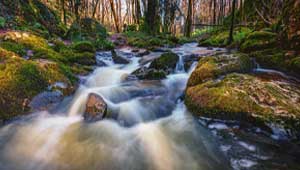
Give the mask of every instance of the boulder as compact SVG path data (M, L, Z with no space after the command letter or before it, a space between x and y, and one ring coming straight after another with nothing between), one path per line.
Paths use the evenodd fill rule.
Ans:
M137 57L142 57L146 55L149 55L151 53L147 50L140 50L137 55Z
M138 80L138 79L135 75L131 74L124 74L121 78L121 82L125 82L134 81Z
M179 56L177 54L170 52L169 52L162 54L160 57L153 60L149 67L151 69L162 70L166 72L167 73L169 73L173 72L176 68L177 63L179 59Z
M94 122L102 119L105 118L105 117L107 113L107 105L101 96L97 94L93 93L91 93L90 95L89 93L88 99L86 104L86 108L84 114L84 120L88 122Z
M114 63L119 64L129 64L130 63L128 59L127 61L127 59L122 57L117 54L115 50L113 50L111 51L112 55L112 58L114 62Z
M239 57L221 58L214 56L201 59L197 67L192 74L188 82L185 99L186 106L194 115L227 120L237 120L246 123L254 124L256 126L267 129L269 124L275 124L287 129L291 130L291 134L299 137L299 133L300 126L299 122L300 118L300 85L276 72L272 72L272 74L262 73L256 73L250 72L249 68L251 65L247 64L246 60Z
M234 72L238 72L242 73L251 71L253 69L254 65L253 63L248 56L244 55L239 55L235 54L233 55L221 55L215 56L205 57L199 60L199 62L197 66L191 75L188 81L188 86L192 86L197 85L203 83L208 80L216 79L221 76L230 73Z
M147 80L160 80L166 78L166 72L162 70L153 69L153 68L142 67L138 69L133 72L132 75L133 75L142 80L146 79Z
M46 91L41 93L34 97L30 103L29 102L29 107L30 107L32 111L39 111L46 110L58 103L62 101L63 99L63 93L57 90L55 91Z

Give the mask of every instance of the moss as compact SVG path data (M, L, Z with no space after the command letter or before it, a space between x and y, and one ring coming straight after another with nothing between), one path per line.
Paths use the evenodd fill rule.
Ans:
M113 50L114 48L114 44L106 39L102 38L98 38L100 39L97 39L95 43L95 48L96 46L97 50Z
M188 81L188 86L192 86L203 83L206 80L214 78L218 75L218 71L215 58L209 57L205 58L204 58L199 61L198 65L191 75Z
M55 38L53 38L49 40L49 43L53 44L51 47L54 51L59 52L69 47L66 45L65 44L63 41Z
M230 55L226 55L214 56L207 57L200 59L198 64L194 71L191 75L188 81L188 86L193 86L202 83L209 80L218 78L219 76L234 72L245 73L250 72L254 66L253 63L247 55L239 54L234 54Z
M30 62L25 62L21 60L17 61L13 60L8 60L5 66L5 69L0 71L0 108L0 112L1 119L7 119L12 117L16 115L19 115L29 110L23 105L25 100L31 98L47 88L47 82L43 78L38 68L34 63Z
M150 70L143 78L143 79L152 80L160 80L166 78L166 73L164 71L160 70Z
M199 45L202 46L219 46L221 47L226 45L227 43L227 42L229 35L228 31L222 31L215 34L212 34L208 39L204 39L199 42Z
M69 48L68 48L61 50L60 53L65 59L68 62L66 63L72 64L76 63L84 65L95 65L96 63L95 54L90 52L81 52L79 53Z
M79 22L79 23L74 22L71 26L67 33L67 38L71 39L72 40L92 40L94 41L99 38L106 38L107 34L106 30L100 23L95 20L91 18L82 18Z
M75 42L72 47L75 51L80 52L88 52L95 53L95 49L93 45L90 41L78 41L80 42Z
M233 40L232 44L228 44L227 42L229 37L229 33L228 29L221 28L217 28L217 29L201 31L199 36L204 38L200 38L199 42L199 46L210 46L223 47L227 46L232 47L238 47L244 42L246 38L252 31L252 30L246 27L238 27L240 28L235 28L233 34Z
M64 30L63 30L58 26L61 25L60 19L56 13L42 2L38 0L15 0L7 2L1 2L1 10L4 17L8 19L6 26L8 28L26 31L31 31L43 35L51 34L62 35L64 34Z
M144 48L151 50L157 47L161 47L165 45L172 46L174 46L179 43L179 39L177 37L170 35L164 34L160 34L155 36L146 34L147 33L135 31L130 31L123 34L127 37L127 40L128 44L135 47Z
M275 47L277 43L276 34L270 32L262 31L255 31L247 36L246 40L243 42L240 48L241 51L246 52L257 51L266 49L273 48Z
M19 44L25 47L34 51L34 55L33 58L40 58L49 59L54 61L67 62L67 60L65 58L55 51L50 47L45 39L36 35L26 32L12 31L10 31L3 34L0 34L0 39L1 39Z
M149 68L160 69L167 71L167 70L171 69L175 69L177 62L179 59L178 55L174 53L170 52L162 54L159 58L156 59L150 64Z
M36 95L45 90L47 90L48 86L56 82L63 82L67 84L69 88L63 90L63 94L70 94L71 90L70 88L72 83L69 79L72 76L67 75L67 69L63 68L64 66L48 60L42 60L42 59L31 61L23 59L16 54L12 52L7 51L4 49L0 48L0 56L5 59L1 62L0 77L0 119L6 120L18 115L21 115L29 111L28 105L31 99Z
M233 74L225 75L225 78L220 81L207 81L187 88L186 93L186 98L185 102L189 110L198 115L210 117L214 118L235 120L244 121L249 123L253 123L259 126L263 126L267 123L277 123L286 127L293 127L292 131L300 129L297 123L300 117L300 108L298 103L294 99L295 95L300 95L300 88L292 85L277 85L272 82L267 81L251 75ZM290 92L294 95L288 95ZM290 89L294 90L291 92Z
M3 63L6 62L4 61L10 58L20 58L19 55L11 51L8 51L8 50L1 47L0 48L0 58L1 66L5 66L4 65Z
M9 51L11 51L21 56L22 56L26 55L26 51L24 46L22 44L18 44L13 42L6 41L8 42L2 42L0 43L0 47L1 47Z

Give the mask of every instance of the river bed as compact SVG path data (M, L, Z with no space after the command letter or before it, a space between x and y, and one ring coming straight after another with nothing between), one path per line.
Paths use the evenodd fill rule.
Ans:
M273 139L259 138L263 132L258 128L253 128L245 131L240 130L239 122L226 122L193 117L187 110L182 99L187 81L195 66L196 62L186 71L184 68L185 57L193 54L204 56L226 51L220 48L209 50L199 47L195 43L191 43L176 48L170 49L180 57L174 73L170 74L163 80L150 80L124 81L124 77L141 67L141 63L147 65L147 62L139 62L143 60L158 58L161 53L152 53L141 58L132 53L130 48L117 49L118 53L129 60L130 64L115 64L112 60L110 52L98 52L96 57L108 66L98 67L89 75L82 78L82 82L75 94L67 98L55 108L48 111L35 112L10 123L0 129L0 169L7 170L97 170L101 169L106 170L181 170L185 169L192 170L221 170L232 169L236 170L253 169L271 169L282 166L282 164L291 164L291 168L297 166L292 157L287 153L283 153L281 149ZM89 93L95 93L102 96L113 114L110 118L93 123L86 123L82 117L87 99Z

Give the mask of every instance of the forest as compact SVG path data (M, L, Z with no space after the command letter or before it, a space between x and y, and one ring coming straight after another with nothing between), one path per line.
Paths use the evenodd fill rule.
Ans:
M191 170L300 170L300 0L0 0L0 170Z

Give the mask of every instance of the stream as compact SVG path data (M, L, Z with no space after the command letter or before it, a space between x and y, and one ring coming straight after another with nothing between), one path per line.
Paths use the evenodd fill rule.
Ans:
M142 58L133 53L130 48L123 48L117 50L120 55L130 60L129 65L115 64L112 60L110 52L98 52L96 58L108 66L98 67L89 75L82 78L81 83L74 95L66 98L57 106L47 111L35 112L11 122L0 128L0 170L120 170L217 170L272 169L282 162L289 160L289 156L281 152L272 141L254 140L257 136L254 132L260 130L253 127L253 131L233 133L239 129L239 125L234 122L227 124L221 121L206 121L192 116L187 110L182 99L188 78L196 65L196 61L188 71L184 69L185 56L193 54L202 55L212 54L218 51L224 51L224 49L215 49L209 50L197 46L195 42L171 49L180 56L175 73L168 75L166 79L160 81L156 80L150 80L124 81L124 77L142 66L140 60L148 60L146 55ZM86 123L82 117L89 93L95 93L102 96L113 114L111 118L106 119L92 123ZM154 58L160 56L160 52L153 52L147 56Z

